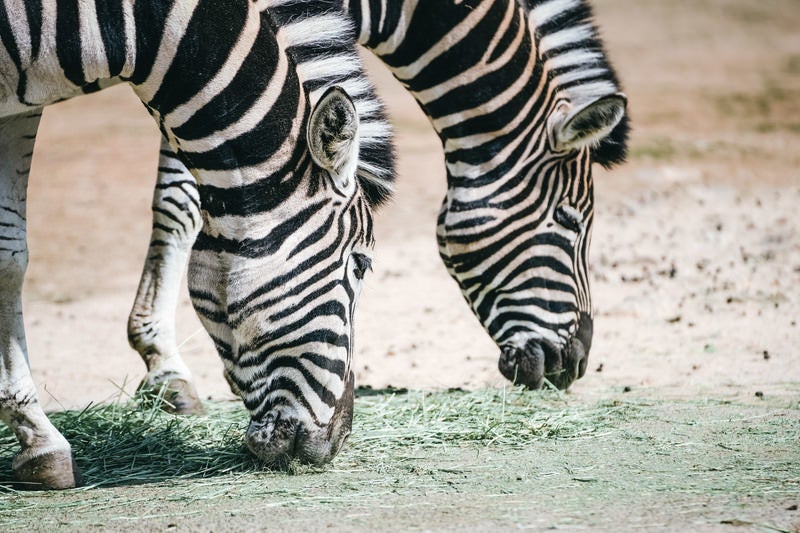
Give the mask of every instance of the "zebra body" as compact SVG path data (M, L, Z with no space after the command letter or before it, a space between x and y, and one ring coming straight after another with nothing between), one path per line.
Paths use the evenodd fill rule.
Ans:
M536 389L546 378L563 389L585 373L592 335L592 309L587 269L593 214L592 162L610 166L624 160L627 131L625 101L592 22L591 9L586 0L466 0L457 3L432 0L340 0L355 25L359 41L379 57L416 98L443 142L449 189L442 205L437 230L440 255L475 314L501 349L499 368L507 378ZM188 371L177 355L174 340L174 298L181 269L178 261L166 261L152 248L129 322L129 339L148 365L145 387L168 383L185 413L199 406ZM153 239L169 244L175 258L190 245L195 227L175 229L163 212L175 218L182 215L161 199L169 190L181 197L186 192L165 186L155 192ZM166 184L176 175L159 173L159 183ZM169 151L163 151L162 164L171 167ZM159 298L169 299L169 305L160 305Z
M390 132L369 83L362 75L350 24L324 0L136 0L50 2L1 0L0 9L0 297L0 417L14 429L22 447L12 466L19 480L53 488L72 486L78 481L69 445L41 411L28 367L21 307L21 287L27 260L25 237L25 194L36 131L43 106L115 83L128 83L160 126L169 160L160 173L173 176L160 199L178 208L183 219L161 211L170 221L169 232L195 241L194 227L203 226L190 257L190 288L193 304L222 357L228 378L238 389L252 417L246 443L256 456L269 463L293 456L315 463L331 460L351 429L353 384L350 362L354 308L373 246L371 209L391 187L391 155L384 157ZM180 261L188 254L185 248L172 250ZM359 152L369 154L360 165Z

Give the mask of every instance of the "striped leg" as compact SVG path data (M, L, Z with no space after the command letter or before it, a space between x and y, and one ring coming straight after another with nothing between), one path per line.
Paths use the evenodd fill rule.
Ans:
M78 482L78 472L72 460L70 445L48 419L41 408L29 368L22 312L22 285L28 259L26 236L26 196L28 177L36 132L41 114L37 111L31 114L16 116L0 121L0 418L11 427L20 442L21 450L11 464L15 477L28 488L73 488Z
M200 207L195 180L166 143L162 138L158 179L153 199L153 224L150 244L136 298L128 321L128 336L131 346L138 351L149 369L139 389L157 392L166 384L166 410L181 414L202 414L204 410L192 381L191 373L181 357L176 341L175 320L178 292L190 249L201 227Z

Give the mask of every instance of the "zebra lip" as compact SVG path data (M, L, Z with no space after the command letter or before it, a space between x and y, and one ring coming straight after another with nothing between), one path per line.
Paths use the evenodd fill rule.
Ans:
M286 410L280 407L274 409L261 418L251 420L245 438L248 449L261 461L271 467L285 468L291 460L296 459L303 463L321 465L329 462L337 455L351 431L353 414L354 390L354 373L350 371L346 379L344 392L335 404L333 418L326 424L318 425L314 422L298 420L291 409Z
M557 388L565 391L573 382L583 376L586 370L588 359L587 349L584 344L583 340L577 337L572 337L560 354L558 358L558 366L551 371L548 365L548 369L545 373L545 378Z
M341 443L329 438L327 428L315 428L310 430L301 423L290 420L285 423L262 423L254 421L249 426L246 437L246 442L250 451L264 464L274 468L282 469L287 467L290 461L297 460L302 463L320 465L331 461L336 454Z

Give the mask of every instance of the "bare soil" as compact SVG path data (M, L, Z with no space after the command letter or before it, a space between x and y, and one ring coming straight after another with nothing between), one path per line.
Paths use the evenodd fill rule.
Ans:
M587 375L572 386L568 397L577 403L624 397L677 401L711 399L750 404L773 401L796 408L800 389L800 216L800 5L794 0L707 0L662 2L655 0L605 0L596 2L598 22L629 98L634 127L629 162L616 170L596 172L596 219L591 262L596 311L595 338ZM122 87L56 105L46 111L38 140L29 193L29 241L32 256L25 287L25 314L31 366L47 409L77 408L133 391L144 373L144 365L126 343L125 325L149 238L149 209L158 149L158 129L127 88ZM438 258L434 234L436 214L445 191L444 169L439 142L413 101L374 60L368 60L397 128L401 170L395 201L378 214L376 261L358 309L356 368L359 385L433 389L503 385L497 366L498 350L468 309ZM211 399L231 399L215 352L194 315L184 287L177 319L184 353L202 395ZM424 500L430 514L378 513L359 527L371 530L396 519L396 526L425 527L419 516L439 516L432 527L448 529L444 514L463 504L454 523L477 531L495 525L515 527L510 521L495 522L485 496L459 498L457 491ZM604 505L620 521L654 514L675 516L686 502L656 493L635 510L625 509L624 494L608 494ZM741 507L762 510L761 517L794 529L800 521L796 505L765 495L742 495ZM520 508L555 516L562 501L525 507L538 491L523 495L513 483L497 491L519 496ZM539 472L530 472L538 488L554 482ZM591 499L593 485L587 482L584 494ZM619 459L620 476L630 463ZM218 529L198 522L195 529ZM595 526L613 529L604 519ZM535 454L519 462L536 462Z

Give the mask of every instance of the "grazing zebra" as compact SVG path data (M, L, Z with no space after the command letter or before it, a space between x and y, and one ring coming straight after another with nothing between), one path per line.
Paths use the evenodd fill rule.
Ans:
M201 203L202 228L190 258L190 288L193 304L223 359L226 375L240 392L251 418L245 441L252 452L266 463L291 457L314 463L329 461L336 453L351 429L354 378L350 366L354 307L373 248L372 208L391 187L391 156L377 157L388 150L389 130L369 82L362 75L351 24L322 0L141 0L52 2L0 0L0 358L0 418L13 429L22 447L11 465L19 481L45 488L65 488L79 482L69 444L42 412L28 366L21 306L21 288L27 262L25 194L33 146L43 106L117 81L129 84L151 113L173 153L198 183L188 197ZM357 154L363 145L371 155L360 166Z
M473 311L500 348L499 368L504 377L532 388L540 388L546 376L558 388L566 388L585 373L592 336L592 311L588 274L588 253L593 217L592 161L609 167L624 160L627 135L626 102L593 23L591 8L586 0L494 0L453 2L373 0L368 2L349 0L350 11L361 32L359 39L384 61L427 113L443 144L449 187L439 215L437 232L440 255Z
M499 370L509 379L532 388L541 387L545 377L562 389L585 373L592 336L592 308L586 267L593 217L592 162L608 166L624 161L627 133L626 102L592 22L591 6L584 0L465 0L457 3L434 0L341 0L358 30L358 40L380 58L415 97L441 138L446 160L448 191L440 212L437 232L441 257L479 320L501 348ZM183 256L199 230L196 201L179 161L164 147L155 197L152 245L129 323L129 339L147 362L146 388L168 383L177 412L195 412L201 409L188 370L179 357L174 334L174 312Z

